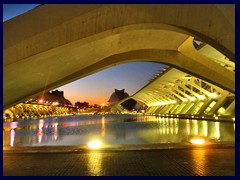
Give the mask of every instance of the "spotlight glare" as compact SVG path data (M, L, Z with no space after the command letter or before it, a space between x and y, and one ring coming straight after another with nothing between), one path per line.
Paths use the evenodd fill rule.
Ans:
M97 140L92 140L94 141L90 141L88 144L88 147L92 149L96 149L101 147L102 145L102 143L101 142Z
M192 144L204 144L206 142L202 139L191 139L190 142Z

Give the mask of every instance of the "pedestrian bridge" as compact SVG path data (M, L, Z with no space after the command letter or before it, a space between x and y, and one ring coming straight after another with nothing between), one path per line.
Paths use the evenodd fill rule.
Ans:
M194 4L189 5L185 4L172 5L168 4L133 5L127 4L113 5L109 4L99 5L76 4L68 5L51 4L41 6L3 23L3 105L5 109L45 92L104 69L123 63L137 61L149 61L162 63L175 68L185 73L212 84L228 92L235 94L235 68L231 68L235 65L235 5L222 5L208 4L204 5ZM204 42L201 46L208 47L202 53L192 45L195 37ZM158 103L161 98L156 100L150 100L147 104Z

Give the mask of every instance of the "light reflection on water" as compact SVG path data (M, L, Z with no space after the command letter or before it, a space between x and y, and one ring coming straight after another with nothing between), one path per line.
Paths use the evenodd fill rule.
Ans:
M77 115L75 116L69 116L29 120L23 120L16 122L4 123L3 134L4 139L3 144L5 146L43 146L50 145L48 146L61 145L86 145L91 139L100 139L104 145L119 144L131 144L154 143L168 143L189 142L190 138L197 136L207 139L209 141L235 141L235 123L218 122L194 120L184 120L173 118L162 118L153 116L129 115Z

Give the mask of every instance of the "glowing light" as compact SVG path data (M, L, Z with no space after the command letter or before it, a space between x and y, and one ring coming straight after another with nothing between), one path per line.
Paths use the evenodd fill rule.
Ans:
M38 123L39 127L37 136L38 138L38 143L40 144L41 143L43 134L42 129L44 125L44 121L42 118L41 121L40 119Z
M11 129L10 134L10 146L13 147L14 145L15 134L15 130L13 129Z
M52 105L58 105L60 103L56 102L53 102Z
M88 144L88 147L94 149L100 148L102 145L102 143L101 142L97 140L92 140L94 141L90 141Z
M196 100L196 98L192 96L189 96L189 100L194 101Z
M18 127L18 122L10 122L10 126L13 130L14 129Z
M153 106L160 106L170 104L174 104L178 101L174 100L169 100L171 101L159 102L152 105Z
M232 118L233 121L235 121L235 118Z
M204 139L191 139L190 142L192 144L199 144L200 145L205 143Z
M219 96L215 93L209 93L209 96L212 98L217 98Z
M39 128L37 136L38 140L38 144L41 144L42 140L43 133L41 128L40 130Z
M187 102L189 100L186 98L182 98L181 99L183 102Z
M44 125L44 120L42 119L40 119L38 123L39 127L39 129L42 129Z
M204 95L198 95L198 97L201 101L202 100L206 99L206 96Z
M39 103L43 103L43 99L41 99L40 98Z

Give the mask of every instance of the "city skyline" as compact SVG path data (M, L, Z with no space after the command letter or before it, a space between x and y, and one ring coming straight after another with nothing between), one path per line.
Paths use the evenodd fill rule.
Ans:
M57 88L51 90L55 90L64 91L65 98L69 100L73 105L78 101L83 102L85 101L92 105L93 104L98 104L107 103L111 95L115 89L124 89L131 96L147 84L149 79L155 74L159 72L159 71L166 66L158 63L148 62L132 62L112 67L88 76L73 82ZM38 4L3 4L3 22L15 17L32 9L40 5Z
M107 103L111 95L115 89L120 89L118 90L124 89L131 96L147 84L154 74L158 73L162 68L167 66L157 63L145 62L135 62L133 63L128 63L116 66L99 72L83 78L73 82L57 88L56 89L60 91L64 91L64 95L66 99L70 100L74 104L78 101L83 102L85 101L92 105L97 104Z

